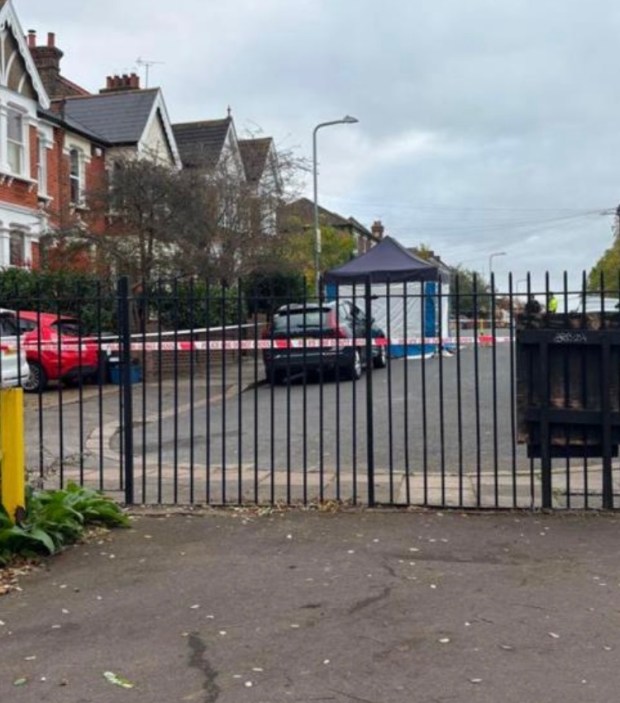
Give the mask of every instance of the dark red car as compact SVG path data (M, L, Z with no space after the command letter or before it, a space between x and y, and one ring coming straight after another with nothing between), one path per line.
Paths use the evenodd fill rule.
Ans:
M22 387L29 392L42 392L50 381L77 382L97 377L101 367L100 361L101 357L99 347L95 342L86 340L80 333L79 321L73 317L33 311L18 311L16 317L30 372L28 378L22 381Z

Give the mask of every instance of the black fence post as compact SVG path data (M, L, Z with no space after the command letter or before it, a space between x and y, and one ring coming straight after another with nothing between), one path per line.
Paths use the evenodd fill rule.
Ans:
M372 316L370 276L367 276L365 287L366 348L366 413L367 435L367 472L368 494L368 506L372 508L375 504L375 490L374 477L375 473L374 458L374 427L373 404L372 341L371 322Z
M131 369L131 333L129 301L129 283L127 277L123 277L118 280L117 286L120 351L119 355L121 391L123 402L123 415L122 419L123 429L123 445L121 450L124 455L125 504L130 505L134 503L133 447L133 407Z

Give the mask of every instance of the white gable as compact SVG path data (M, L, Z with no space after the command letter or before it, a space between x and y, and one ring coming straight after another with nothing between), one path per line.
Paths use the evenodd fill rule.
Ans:
M49 109L50 101L39 75L27 45L22 28L11 0L7 0L0 9L0 85L22 95L25 90L28 78L36 95L32 97L43 109Z

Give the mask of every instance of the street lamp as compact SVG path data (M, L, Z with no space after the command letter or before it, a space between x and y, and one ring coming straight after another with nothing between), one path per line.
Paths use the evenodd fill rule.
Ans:
M315 256L315 280L317 297L319 295L321 254L321 233L319 220L318 197L317 153L317 134L318 130L324 127L341 124L353 124L359 121L357 118L347 115L343 118L338 120L324 122L317 125L313 131L313 168L314 204Z
M493 260L493 258L506 255L506 252L502 251L500 252L495 252L490 254L489 259L489 283L491 283L491 279L493 274L492 264Z

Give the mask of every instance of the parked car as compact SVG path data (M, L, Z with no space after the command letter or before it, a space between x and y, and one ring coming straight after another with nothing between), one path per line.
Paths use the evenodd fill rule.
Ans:
M281 382L289 377L311 373L335 372L353 380L360 378L366 359L365 344L352 341L365 339L369 324L372 338L385 340L383 344L372 344L373 367L384 368L387 362L387 351L384 332L373 324L373 319L367 322L363 311L350 300L342 300L316 304L288 304L277 309L263 337L272 343L262 352L267 380L273 384ZM330 339L346 343L335 346L312 344L312 340L326 340ZM277 347L280 340L287 340L287 346Z
M50 381L77 382L91 379L96 379L102 367L102 359L98 344L83 338L77 318L49 313L33 311L19 311L15 317L21 337L21 342L25 348L29 374L21 383L26 392L42 392Z
M18 342L18 332L15 318L15 314L12 310L0 309L0 387L5 388L16 387L25 381L29 374L29 368L26 356L26 352L22 344Z

